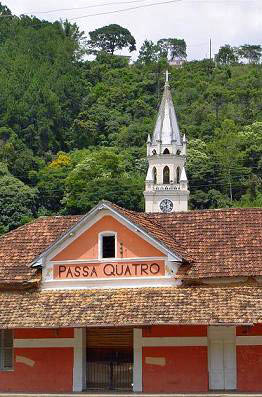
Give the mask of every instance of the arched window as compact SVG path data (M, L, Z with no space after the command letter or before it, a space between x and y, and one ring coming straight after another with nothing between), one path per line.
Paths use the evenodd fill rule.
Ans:
M177 167L176 172L176 183L179 183L180 181L180 176L181 172L179 167Z
M156 155L157 154L155 149L153 149L152 154L152 155Z
M181 153L182 152L178 149L176 153L176 155L180 155Z
M169 150L166 148L165 149L163 153L164 154L170 154Z
M168 166L165 166L163 170L163 183L165 184L169 184L170 182L170 171Z
M157 172L156 167L153 167L152 171L153 183L156 184L157 182Z

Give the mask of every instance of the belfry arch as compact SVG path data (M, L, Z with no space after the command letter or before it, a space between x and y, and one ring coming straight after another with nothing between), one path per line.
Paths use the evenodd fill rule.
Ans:
M170 182L170 170L168 166L165 166L163 170L163 184L169 184Z
M180 183L181 170L180 167L177 167L176 170L176 182L177 184Z
M157 172L156 167L153 167L152 171L152 175L153 183L156 184L157 182Z

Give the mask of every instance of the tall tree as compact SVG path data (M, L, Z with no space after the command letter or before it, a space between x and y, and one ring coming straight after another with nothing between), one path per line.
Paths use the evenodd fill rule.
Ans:
M5 14L6 16L9 15L11 16L12 15L11 11L8 7L4 5L0 2L0 15L4 16Z
M73 42L75 46L75 49L74 54L77 59L80 59L83 55L85 51L85 39L86 39L84 31L80 31L79 28L76 23L72 24L66 19L65 21L60 21L60 27L61 31L65 38L69 38L72 44Z
M165 39L160 39L157 43L158 47L159 45L160 51L162 56L167 58L171 61L175 59L175 58L182 59L180 60L186 59L187 55L186 50L186 43L184 39L170 38L167 39L163 38Z
M232 48L229 44L225 44L227 45L220 47L219 51L218 52L215 56L215 58L216 62L222 65L230 65L234 64L238 62L239 58L237 51L238 50L233 47Z
M240 57L240 58L245 59L250 63L255 63L253 64L259 63L260 60L262 55L262 49L261 45L252 45L246 44L244 45L239 47L238 53Z
M137 63L144 64L149 64L154 63L158 61L160 56L160 47L152 41L150 40L145 40L140 49L137 61Z
M89 32L90 40L88 41L89 53L97 54L98 52L103 51L108 53L112 55L114 54L116 50L120 50L124 48L128 47L130 53L136 49L136 43L135 39L131 34L129 30L120 26L116 24L110 24L112 25L105 26L97 29L93 31Z

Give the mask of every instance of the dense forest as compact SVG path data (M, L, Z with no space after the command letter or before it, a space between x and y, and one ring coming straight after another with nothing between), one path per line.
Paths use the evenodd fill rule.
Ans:
M191 209L262 206L262 66L259 61L259 47L257 59L243 55L243 47L237 52L229 46L222 48L215 61L207 59L185 63L180 68L168 66L167 55L180 55L173 49L179 47L185 58L186 45L183 40L160 39L158 43L146 41L140 50L138 60L129 65L128 57L114 55L115 50L127 46L132 52L135 48L135 39L127 30L111 24L111 31L91 31L89 41L76 25L67 21L51 23L33 17L12 15L10 9L0 4L0 227L1 234L36 217L55 214L67 214L84 213L101 199L107 199L131 209L143 210L143 198L144 182L147 166L145 141L148 133L152 133L164 83L164 71L169 67L171 88L181 132L186 134L188 141L187 169L191 194L190 203ZM119 47L101 47L101 37L112 34L112 27L122 30L119 34ZM95 54L94 60L88 60L89 53Z

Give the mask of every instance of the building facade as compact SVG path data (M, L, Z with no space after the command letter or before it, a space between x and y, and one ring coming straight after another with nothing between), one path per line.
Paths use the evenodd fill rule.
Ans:
M64 392L94 390L117 390L141 392L206 392L210 390L224 390L244 392L262 392L262 348L262 209L238 209L187 211L188 189L185 166L186 160L186 138L181 138L167 79L154 134L148 140L148 153L149 167L145 185L146 213L140 213L126 210L103 200L85 216L61 216L43 217L10 232L0 238L0 392Z

